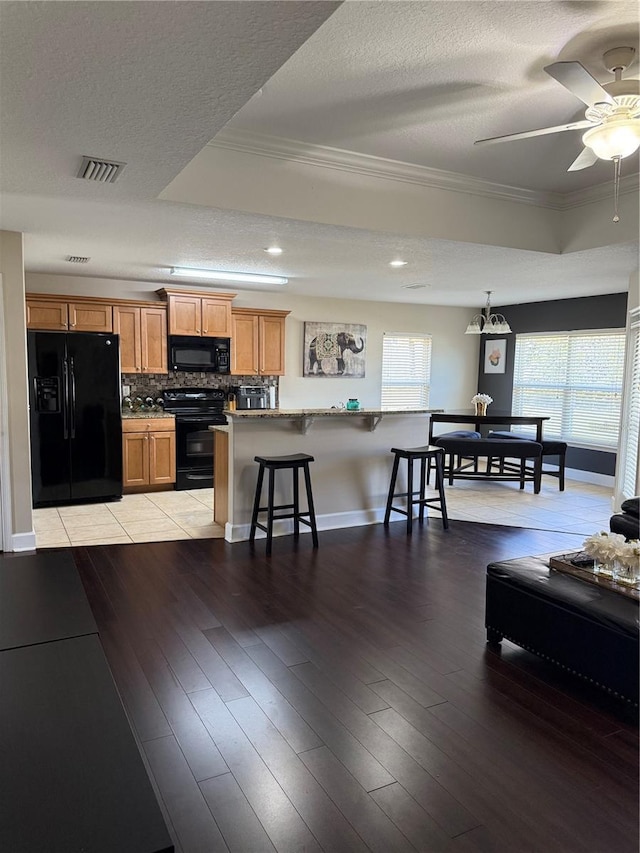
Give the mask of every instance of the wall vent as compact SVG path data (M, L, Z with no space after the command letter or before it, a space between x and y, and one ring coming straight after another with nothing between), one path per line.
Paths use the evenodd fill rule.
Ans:
M66 259L67 262L80 264L89 263L90 258L86 256L67 256Z
M85 156L83 156L82 163L79 171L77 177L83 179L105 183L113 183L119 176L126 165L127 164L119 162Z

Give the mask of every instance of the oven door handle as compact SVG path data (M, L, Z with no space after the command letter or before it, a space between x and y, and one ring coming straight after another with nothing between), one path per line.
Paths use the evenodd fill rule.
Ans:
M212 425L223 425L223 422L215 420L210 417L203 416L201 417L185 417L179 416L175 419L177 423L208 423Z

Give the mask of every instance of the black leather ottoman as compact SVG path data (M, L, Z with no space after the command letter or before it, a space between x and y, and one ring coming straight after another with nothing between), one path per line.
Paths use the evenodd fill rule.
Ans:
M626 539L636 539L640 538L640 497L637 496L624 501L621 506L621 512L617 514L612 515L610 519L610 531L624 535Z
M526 557L521 559L492 563L487 566L485 624L489 644L499 643L504 638L556 664L566 670L637 706L639 661L638 601L616 592L549 569L547 557Z

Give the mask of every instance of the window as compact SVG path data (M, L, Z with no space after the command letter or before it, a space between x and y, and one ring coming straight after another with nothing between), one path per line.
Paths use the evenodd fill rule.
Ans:
M385 333L383 340L382 379L381 409L415 409L428 408L429 402L431 362L431 336L411 333Z
M551 419L545 422L544 433L546 437L604 449L617 449L624 368L625 334L617 331L591 331L583 332L516 335L512 415L548 415Z
M621 468L621 485L622 499L629 498L638 494L637 487L638 464L639 459L640 423L640 307L632 310L628 341L628 379L624 421L625 425L619 461Z

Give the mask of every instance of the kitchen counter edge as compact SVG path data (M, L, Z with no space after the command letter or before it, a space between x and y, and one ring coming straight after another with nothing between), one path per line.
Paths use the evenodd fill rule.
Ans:
M444 409L383 409L363 408L356 410L325 408L307 408L303 409L271 409L249 410L236 410L232 411L225 409L224 413L228 418L248 419L292 419L310 417L334 417L373 416L378 417L400 415L421 415L444 412Z
M162 411L140 411L136 412L122 411L121 414L122 419L142 419L165 418L175 418L175 414Z

